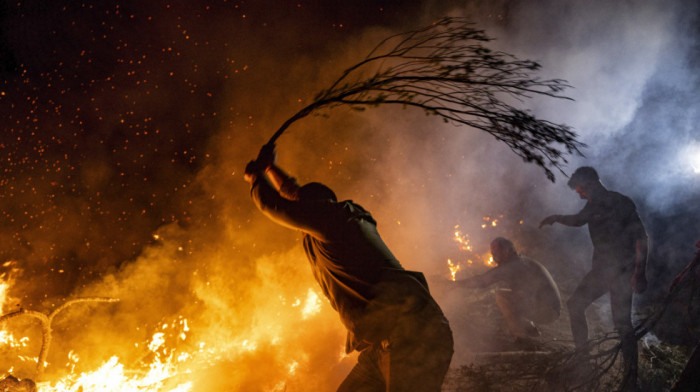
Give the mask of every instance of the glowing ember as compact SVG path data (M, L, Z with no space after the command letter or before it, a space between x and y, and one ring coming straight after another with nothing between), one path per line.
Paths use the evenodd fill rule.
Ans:
M484 257L484 265L488 266L489 267L495 267L496 265L495 260L494 262L493 256L488 256L488 258Z
M448 267L450 271L451 279L452 281L456 281L456 275L461 269L461 267L459 263L455 265L449 258L447 261ZM468 262L471 263L471 260Z
M470 240L468 234L463 234L461 231L457 230L454 233L454 239L459 245L461 250L470 251L472 251L472 245L470 244ZM459 225L455 225L455 229L459 229Z

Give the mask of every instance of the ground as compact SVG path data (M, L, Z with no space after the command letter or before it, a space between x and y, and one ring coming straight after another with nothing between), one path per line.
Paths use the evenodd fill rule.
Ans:
M455 353L450 371L443 388L443 392L480 391L562 391L574 389L576 379L584 383L601 369L599 363L589 366L586 361L572 355L574 348L570 330L568 313L564 305L560 318L551 324L538 326L541 333L539 337L526 340L517 340L510 336L495 301L492 290L470 290L458 288L448 281L432 285L432 290L439 299L450 321L455 339ZM659 340L654 334L640 340L640 384L643 391L667 391L682 369L690 352L690 346L686 344L673 344ZM613 331L607 295L593 304L587 311L591 338L602 338ZM619 379L620 360L616 360L610 371L603 377L594 381L586 390L599 391L615 390ZM561 284L563 302L568 298L576 283L572 281ZM617 339L611 339L592 351L593 354L614 347Z

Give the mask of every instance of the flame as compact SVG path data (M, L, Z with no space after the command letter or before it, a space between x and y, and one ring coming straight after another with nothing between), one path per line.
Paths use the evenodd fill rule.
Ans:
M302 316L304 320L320 312L321 308L321 302L319 297L314 290L310 288L308 291L304 306L302 309Z
M460 225L455 225L454 230L453 240L459 244L459 250L462 251L468 252L466 259L467 266L471 266L474 264L474 260L478 260L482 264L487 267L492 268L497 265L493 259L492 255L488 253L481 255L475 252L474 247L471 242L470 237L468 233L464 233L460 230ZM489 216L482 217L483 222L480 227L483 229L498 227L504 215L499 215L496 219ZM455 263L451 259L447 259L447 264L451 280L456 282L456 275L462 268L459 262ZM521 219L518 224L524 224Z
M7 301L7 295L9 288L9 284L6 282L2 281L1 283L0 281L0 308L3 312L4 313L5 302Z
M462 250L468 251L472 251L472 246L470 242L469 235L467 234L463 234L461 231L457 230L454 233L454 240L459 244L459 248ZM459 225L455 225L455 229L459 228Z
M297 247L284 254L270 254L239 262L233 269L228 247L221 253L203 252L191 257L190 246L172 231L157 234L158 243L126 269L79 292L120 297L120 308L83 307L62 315L56 328L43 376L37 377L37 356L41 347L41 335L34 321L19 317L0 326L0 351L6 358L1 358L0 379L9 374L22 379L33 379L41 392L169 392L249 390L298 392L308 390L329 391L339 378L338 372L324 372L323 367L350 366L356 358L343 352L345 331L336 314L327 303L308 268L308 262ZM12 286L0 277L0 301L5 302ZM193 265L200 261L205 268L195 270ZM20 339L26 330L32 333ZM239 255L237 248L232 253L234 257Z
M450 271L451 279L452 281L456 281L456 275L461 269L461 267L459 263L455 265L449 258L447 261L448 267ZM468 262L471 264L471 261Z
M142 360L127 359L123 356L111 355L93 364L84 361L76 351L68 352L66 365L60 370L60 366L49 364L54 373L64 373L57 375L51 374L36 386L43 392L82 392L95 391L118 392L186 392L208 389L201 386L213 382L198 374L203 370L205 375L209 368L220 369L222 363L232 364L225 374L232 376L230 382L235 385L239 370L235 364L251 361L251 372L258 372L258 390L271 391L305 391L305 384L314 386L315 382L304 381L313 367L308 366L312 358L308 352L294 350L300 337L310 341L314 338L323 340L325 335L308 328L298 328L303 323L326 323L323 330L332 332L341 330L334 313L327 311L324 318L319 318L324 309L322 298L316 289L308 286L309 282L303 281L302 286L281 288L276 305L256 312L255 323L232 329L206 329L204 334L192 342L193 324L187 317L180 316L168 322L161 322L149 338L133 345L144 353L136 356ZM10 345L26 347L29 342L27 337L20 341L6 331L0 331L0 345L6 347ZM253 365L270 355L269 351L281 353L278 364L268 362L264 368ZM241 387L218 386L209 390L249 390L245 385ZM306 294L299 296L287 295L300 291ZM5 375L20 371L13 367ZM339 363L348 357L343 354L338 359ZM37 358L28 358L35 366ZM260 293L261 297L270 296L268 292ZM338 334L338 340L340 344L343 336Z
M188 328L186 319L180 319L178 323L162 324L162 330L153 334L150 340L146 345L153 357L152 361L138 371L128 370L117 356L112 356L94 371L78 373L72 372L63 378L55 382L38 383L39 390L43 392L67 392L90 391L121 392L188 392L192 390L193 382L177 379L187 374L186 361L194 356L190 353L177 353L175 349L166 347L166 342L172 335L184 341ZM80 359L76 353L71 351L68 356L69 360L68 368L74 370ZM166 331L177 325L181 328L169 335Z

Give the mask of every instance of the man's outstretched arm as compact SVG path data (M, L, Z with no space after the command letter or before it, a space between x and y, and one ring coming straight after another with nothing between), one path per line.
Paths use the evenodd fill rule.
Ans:
M489 286L504 279L503 272L502 268L497 267L482 274L465 279L457 282L461 287L468 288L484 288Z
M581 226L587 223L587 220L580 213L575 215L551 215L542 220L538 227L541 228L546 225L551 225L554 223L558 223L562 224L566 226L571 226L576 227Z

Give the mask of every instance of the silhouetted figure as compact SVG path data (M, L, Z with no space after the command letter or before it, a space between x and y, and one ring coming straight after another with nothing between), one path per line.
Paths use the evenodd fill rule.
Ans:
M569 226L582 226L587 224L594 249L591 269L583 279L567 302L574 342L577 348L585 347L588 339L588 329L585 314L587 307L604 294L609 293L614 324L622 339L622 351L625 368L624 389L633 390L637 388L637 365L638 351L631 318L633 292L644 292L647 284L645 273L648 248L648 236L633 201L628 197L616 192L606 189L600 181L597 172L591 167L580 167L571 176L568 186L576 191L587 203L581 211L574 215L552 215L546 218L540 223L540 227L557 223Z
M511 334L517 339L539 336L539 332L535 324L547 324L556 320L560 316L561 304L559 290L547 269L536 261L518 254L513 244L510 240L500 237L493 240L490 245L491 251L496 267L480 275L458 282L461 286L469 288L484 288L499 282L503 286L495 291L496 302L504 317Z
M350 200L338 201L333 191L323 184L312 182L301 187L275 164L274 146L265 145L256 160L246 166L245 178L251 185L251 196L257 207L274 222L302 232L304 248L316 280L347 329L346 352L360 351L358 362L338 389L342 392L400 392L439 392L453 353L452 334L448 323L441 310L430 294L423 273L405 270L383 242L376 229L376 223L370 213Z

